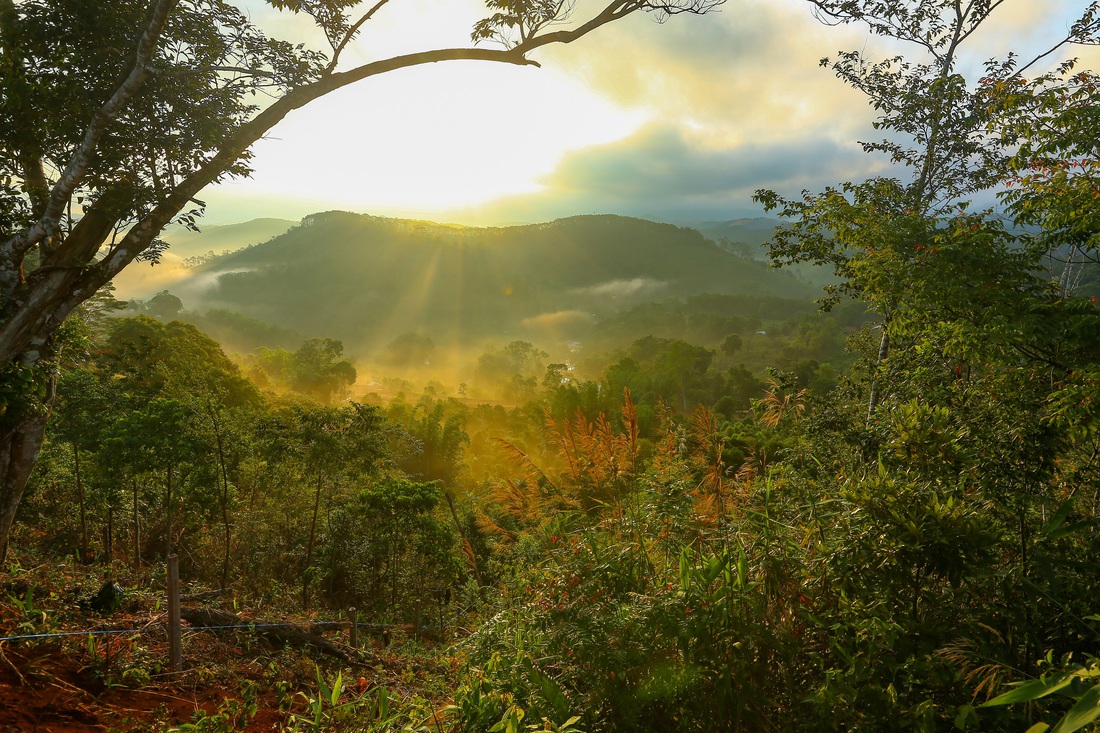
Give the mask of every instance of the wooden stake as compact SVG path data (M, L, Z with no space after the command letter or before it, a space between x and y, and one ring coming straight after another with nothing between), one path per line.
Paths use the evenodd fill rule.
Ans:
M354 648L358 648L358 634L356 610L354 607L348 608L349 622L350 620L349 630L349 644Z
M174 554L167 557L168 583L168 624L169 646L169 665L171 670L175 672L182 671L182 652L178 557Z

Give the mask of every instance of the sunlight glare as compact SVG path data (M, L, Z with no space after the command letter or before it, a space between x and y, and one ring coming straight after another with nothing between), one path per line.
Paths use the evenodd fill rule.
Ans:
M637 130L646 119L644 114L617 106L579 81L547 69L494 66L476 62L459 62L399 72L348 88L285 120L270 137L256 144L256 171L249 183L250 192L289 197L300 195L363 212L428 212L483 203L502 196L536 192L539 180L552 172L567 152L620 139Z

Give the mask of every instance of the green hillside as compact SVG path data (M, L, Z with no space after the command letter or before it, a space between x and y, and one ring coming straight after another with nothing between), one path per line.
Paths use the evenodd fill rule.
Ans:
M617 216L581 216L535 225L498 228L471 228L335 212L307 216L299 226L263 244L218 258L196 269L180 290L189 308L223 308L303 333L337 337L358 353L373 353L398 335L409 331L425 334L440 344L465 344L487 337L572 339L581 337L593 322L641 303L680 299L704 293L807 299L811 294L807 285L762 263L724 252L695 230Z

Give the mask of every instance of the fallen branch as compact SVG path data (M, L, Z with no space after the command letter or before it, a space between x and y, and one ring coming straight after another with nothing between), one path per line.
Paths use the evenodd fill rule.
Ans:
M3 654L3 642L0 642L0 658L13 670L19 679L21 685L25 685L26 681L19 669Z
M257 619L248 620L228 612L211 609L202 609L186 607L181 609L181 618L194 627L240 626L245 627L252 625L257 636L277 644L299 646L309 646L351 665L361 664L361 660L352 654L348 649L324 639L320 632L325 626L339 625L338 623L326 624L278 625L283 622ZM239 631L248 629L222 629L217 631Z
M212 590L186 595L181 595L179 600L183 603L201 602L218 598L231 592L231 589L220 589L216 590Z

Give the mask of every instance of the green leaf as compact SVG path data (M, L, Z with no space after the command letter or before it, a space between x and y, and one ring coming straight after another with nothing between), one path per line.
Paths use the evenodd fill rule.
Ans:
M978 723L979 720L973 706L971 705L963 705L954 720L954 727L959 730L965 730L970 722Z
M1062 503L1062 504L1050 518L1043 527L1041 531L1044 536L1050 536L1063 524L1073 509L1073 500L1072 498Z
M538 688L543 699L551 709L547 712L552 714L554 720L560 720L570 713L571 707L563 689L557 682L539 669L529 657L523 658L523 664L528 677Z
M1049 729L1049 725L1043 722L1039 722L1029 727L1025 733L1046 733Z
M1074 674L1064 673L1048 678L1042 678L1022 683L1014 689L995 698L985 703L980 707L990 707L1030 701L1039 699L1071 685L1076 678Z
M342 671L337 673L336 678L332 687L330 699L333 706L337 705L343 689L343 684Z
M1045 530L1047 539L1051 540L1055 540L1063 538L1083 529L1095 526L1097 523L1097 519L1089 519L1062 527L1056 530Z
M1085 692L1071 710L1060 720L1051 733L1071 733L1095 721L1100 715L1100 685L1095 685Z

